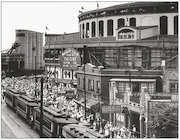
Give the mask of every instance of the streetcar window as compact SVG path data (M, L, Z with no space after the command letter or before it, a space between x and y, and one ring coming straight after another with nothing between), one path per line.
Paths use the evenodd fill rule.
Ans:
M22 110L26 112L26 105L25 105L19 101L18 100L17 106L21 108Z

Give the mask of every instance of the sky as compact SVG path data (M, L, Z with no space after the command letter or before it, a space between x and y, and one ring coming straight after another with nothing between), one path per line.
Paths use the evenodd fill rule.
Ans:
M46 26L49 30L48 29L47 33L52 34L63 34L64 32L69 33L78 32L78 19L79 11L79 9L80 11L82 6L84 8L83 12L84 12L97 9L97 2L98 2L99 6L99 8L103 8L111 6L118 4L127 3L126 1L54 1L28 1L30 2L24 1L17 1L19 2L11 1L1 1L1 21L2 26L1 27L2 44L1 50L9 49L15 41L15 30L20 29L30 30L38 32L45 33L45 30Z

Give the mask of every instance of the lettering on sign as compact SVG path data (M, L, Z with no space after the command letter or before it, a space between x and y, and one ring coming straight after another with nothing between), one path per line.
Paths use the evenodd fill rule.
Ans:
M69 48L65 50L59 58L60 63L61 67L68 68L73 68L77 67L78 64L80 64L80 55L78 51L72 48Z
M120 113L121 109L121 106L119 105L113 105L111 106L102 106L102 113Z

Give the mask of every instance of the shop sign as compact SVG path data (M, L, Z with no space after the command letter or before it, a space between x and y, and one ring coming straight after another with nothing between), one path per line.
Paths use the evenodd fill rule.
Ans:
M62 54L59 59L60 59L60 63L61 67L66 68L76 68L78 64L79 66L80 62L80 55L78 51L72 48L69 48L65 50Z
M112 105L110 106L102 106L102 113L120 113L121 110L121 106L119 105Z

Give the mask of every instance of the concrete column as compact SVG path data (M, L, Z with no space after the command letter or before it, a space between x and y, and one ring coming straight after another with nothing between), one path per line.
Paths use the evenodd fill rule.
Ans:
M89 38L92 38L92 22L89 22Z
M130 24L129 25L130 21L130 17L126 16L124 17L125 21L125 26L129 26Z
M100 36L99 35L98 31L99 29L98 24L99 26L98 21L98 20L95 21L96 25L95 23L96 27L96 37Z
M143 136L142 134L143 132L143 126L141 125L143 125L142 121L142 117L141 114L139 118L140 128L140 138L144 137Z
M116 34L117 24L117 19L114 19L113 22L113 27L114 25L113 30L113 35L115 38Z
M104 37L107 37L107 20L104 20Z
M80 24L80 37L82 40L82 24Z
M171 35L175 34L174 33L174 17L172 16L168 16L168 33L166 34Z
M148 117L145 117L145 128L146 132L145 130L146 134L145 132L147 138L148 134Z

